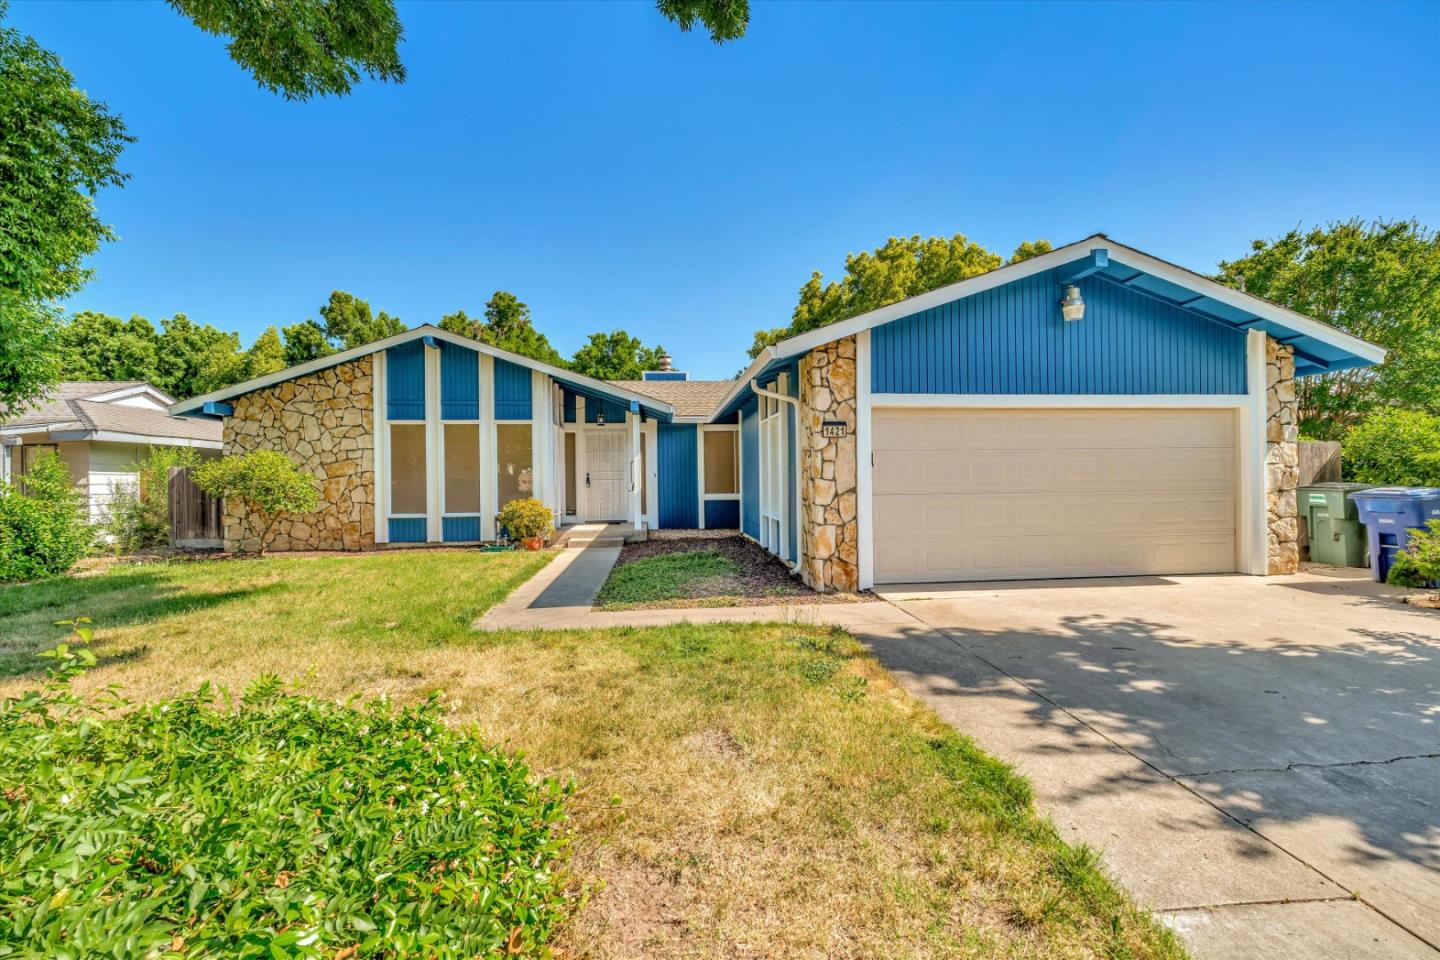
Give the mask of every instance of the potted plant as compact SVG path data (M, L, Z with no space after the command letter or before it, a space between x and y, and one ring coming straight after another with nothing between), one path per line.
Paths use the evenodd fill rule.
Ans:
M538 500L533 498L511 500L503 506L498 515L499 523L507 529L512 538L520 540L527 550L538 550L542 548L546 537L553 532L553 515L549 508Z

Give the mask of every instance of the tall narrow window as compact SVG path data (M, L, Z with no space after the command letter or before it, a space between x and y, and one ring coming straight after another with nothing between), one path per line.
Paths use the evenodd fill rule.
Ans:
M532 465L532 426L528 423L501 423L496 425L498 473L497 495L497 505L502 507L511 500L532 497L534 493Z
M704 491L705 495L720 494L739 494L738 446L739 430L707 430L702 433L704 444Z
M390 427L390 514L395 515L424 515L427 511L425 425L420 423L392 423Z
M480 480L479 426L472 423L447 423L444 427L445 479L444 513L449 514L479 513L481 509Z
M577 515L577 468L576 433L569 432L564 435L565 474L566 478L565 489L565 514L570 515Z

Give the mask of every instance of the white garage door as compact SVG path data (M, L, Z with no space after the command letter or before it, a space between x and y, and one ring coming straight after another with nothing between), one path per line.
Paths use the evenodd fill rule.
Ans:
M1236 569L1236 413L1229 410L963 410L881 409L874 411L874 562L876 583L1229 572Z

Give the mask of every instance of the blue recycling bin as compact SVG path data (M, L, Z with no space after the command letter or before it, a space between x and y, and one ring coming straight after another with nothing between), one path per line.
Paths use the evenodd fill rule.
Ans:
M1407 546L1409 530L1426 528L1429 520L1440 520L1440 487L1395 487L1373 488L1352 494L1351 498L1357 506L1360 520L1366 525L1373 577L1378 582L1385 582L1395 552Z

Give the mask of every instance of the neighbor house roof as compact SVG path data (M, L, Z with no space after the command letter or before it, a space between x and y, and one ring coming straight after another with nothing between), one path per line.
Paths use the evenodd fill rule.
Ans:
M221 441L221 425L216 422L174 417L162 411L115 402L142 393L151 393L159 402L172 403L173 397L142 381L90 381L86 382L63 382L51 390L46 397L24 413L0 425L0 432L12 434L46 431L52 439L105 439L138 443L195 442L218 445Z
M1273 302L1227 286L1201 274L1159 259L1099 233L1039 256L1011 264L782 340L761 352L719 404L714 414L726 414L745 401L750 380L765 380L790 365L798 357L823 344L1049 270L1056 270L1062 282L1089 277L1114 283L1169 304L1204 320L1225 324L1235 328L1260 330L1295 349L1297 377L1382 363L1387 353L1383 348Z
M170 413L175 415L202 414L206 404L226 401L238 396L422 338L432 341L444 341L547 374L557 382L583 395L605 397L642 406L649 416L667 421L675 412L669 403L635 391L538 361L429 324L425 324L394 335L230 386L170 405Z
M676 418L708 418L736 382L732 380L615 380L610 382L620 387L655 398L673 406Z

